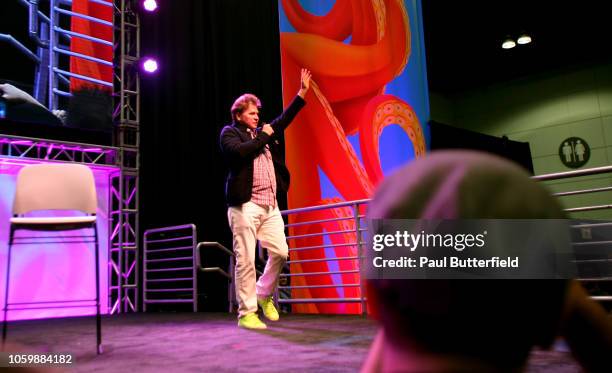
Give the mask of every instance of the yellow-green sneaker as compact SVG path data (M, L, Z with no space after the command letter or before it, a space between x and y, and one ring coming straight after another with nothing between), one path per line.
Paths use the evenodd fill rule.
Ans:
M261 321L256 313L251 313L246 315L239 318L238 323L238 327L244 328L247 329L262 330L267 328L267 326Z
M279 320L279 314L274 305L274 303L272 299L272 296L269 296L265 298L258 298L258 303L261 307L263 311L264 315L268 320L275 321Z

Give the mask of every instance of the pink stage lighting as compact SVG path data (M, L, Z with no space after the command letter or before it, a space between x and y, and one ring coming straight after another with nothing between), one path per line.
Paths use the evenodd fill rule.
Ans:
M158 68L158 64L156 60L152 58L148 57L150 58L145 58L142 63L142 68L144 72L151 74L157 72Z
M145 0L142 2L143 8L147 11L152 12L157 10L158 6L157 1L155 0Z

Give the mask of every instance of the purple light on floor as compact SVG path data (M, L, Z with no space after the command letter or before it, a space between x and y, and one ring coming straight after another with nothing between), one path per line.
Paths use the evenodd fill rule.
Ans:
M142 64L142 67L144 71L150 74L151 74L155 73L158 69L158 64L156 60L152 58L146 58Z
M158 6L157 1L155 0L146 0L142 2L144 9L150 12L157 10Z

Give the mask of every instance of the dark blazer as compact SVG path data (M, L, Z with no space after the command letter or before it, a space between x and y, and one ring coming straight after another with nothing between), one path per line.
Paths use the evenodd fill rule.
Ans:
M274 131L273 135L269 136L258 128L256 137L252 139L246 125L235 121L222 129L220 137L220 146L229 167L229 172L226 183L226 201L229 206L238 206L249 201L251 197L253 186L254 159L264 151L265 146L269 145L274 166L277 186L277 193L287 193L290 182L290 175L284 161L282 145L278 140L278 136L285 130L306 103L300 96L296 96L280 116L270 123Z

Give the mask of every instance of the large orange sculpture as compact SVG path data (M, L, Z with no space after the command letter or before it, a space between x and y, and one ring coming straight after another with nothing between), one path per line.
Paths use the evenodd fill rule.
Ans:
M308 104L286 132L286 161L292 173L292 182L289 194L289 207L293 208L369 198L383 176L379 154L379 138L384 128L392 124L398 125L405 131L413 145L415 157L424 156L426 149L425 139L417 116L411 106L400 98L384 93L386 84L402 73L410 56L411 36L409 21L403 0L337 0L331 10L324 16L316 16L304 10L298 0L281 0L282 10L297 32L281 34L283 97L285 105L291 100L298 87L300 68L304 67L312 71L315 84L306 98ZM360 297L359 287L322 287L307 289L293 289L291 298L338 298L342 291L347 299ZM361 303L320 303L295 305L293 311L311 313L361 313ZM355 229L354 219L332 221L317 225L293 226L289 235L306 235L322 231L337 232ZM329 236L336 257L354 257L358 254L356 245L345 245L357 242L355 233L338 233ZM314 220L352 216L352 208L339 208L322 212L312 212L291 217L291 223ZM338 276L292 276L292 285L329 285L338 280ZM291 264L291 273L329 271L329 264L324 261ZM320 186L319 168L327 176L342 198L323 199ZM291 260L319 259L326 257L325 248L292 252ZM324 245L323 237L314 236L291 240L290 248ZM350 271L358 268L357 260L338 260L339 271ZM346 273L338 275L342 284L359 284L359 274ZM359 135L362 163L358 158L346 136ZM350 42L344 42L350 36Z

